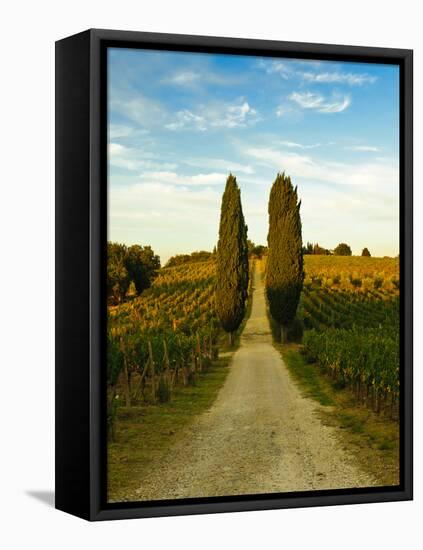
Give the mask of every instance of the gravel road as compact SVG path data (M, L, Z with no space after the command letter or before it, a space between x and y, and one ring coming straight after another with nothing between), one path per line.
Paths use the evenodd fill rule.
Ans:
M134 494L125 496L125 500L148 500L284 492L320 489L361 487L376 485L376 481L359 469L354 460L342 446L336 428L325 426L316 413L321 405L308 398L303 397L290 376L280 354L273 348L261 276L255 271L252 311L241 337L240 346L233 356L228 376L211 409L199 417L187 430L184 436L142 481L142 485Z

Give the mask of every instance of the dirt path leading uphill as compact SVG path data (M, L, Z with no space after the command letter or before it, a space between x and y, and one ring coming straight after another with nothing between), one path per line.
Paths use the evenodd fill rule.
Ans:
M243 332L239 349L234 354L226 381L211 409L199 417L189 428L184 436L141 482L142 484L135 494L125 495L125 500L148 500L295 491L319 489L360 487L374 485L376 481L357 468L353 458L344 450L336 435L336 429L324 425L315 413L320 408L317 403L303 396L292 380L280 355L273 347L261 276L255 271L252 312Z

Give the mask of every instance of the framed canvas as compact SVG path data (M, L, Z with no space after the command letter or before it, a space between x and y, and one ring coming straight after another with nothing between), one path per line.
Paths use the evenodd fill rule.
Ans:
M97 520L406 500L412 499L412 53L408 50L98 30L90 30L56 42L56 508L89 520Z

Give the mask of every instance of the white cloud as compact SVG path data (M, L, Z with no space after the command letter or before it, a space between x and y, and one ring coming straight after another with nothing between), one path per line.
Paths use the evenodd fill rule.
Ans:
M165 128L172 130L178 130L186 128L190 128L194 127L198 130L203 131L207 130L207 125L205 117L194 113L187 109L179 111L175 113L175 121L165 124Z
M247 101L243 100L233 103L217 103L200 106L194 111L186 109L178 111L174 114L173 120L165 125L168 130L196 129L200 131L205 131L211 128L227 128L229 129L243 127L258 122L259 118L256 110L251 107Z
M137 98L129 100L112 100L111 107L113 112L124 116L140 125L136 129L137 133L148 133L146 128L161 127L174 131L185 129L194 129L200 131L205 131L211 128L234 128L245 127L260 120L257 112L243 97L231 102L215 102L182 109L172 112L158 101L137 95ZM122 126L117 132L115 127L114 137L110 134L111 140L124 135L127 130Z
M362 145L360 146L351 146L346 148L349 150L363 152L380 152L381 149L378 147L372 146Z
M175 85L181 87L188 87L192 88L207 84L221 85L225 86L232 85L239 82L243 77L239 75L220 74L215 72L209 71L203 68L199 68L194 70L191 69L179 71L174 73L169 77L165 78L162 82L166 84Z
M146 127L150 127L156 125L160 125L165 122L167 115L165 108L157 101L138 95L136 98L128 100L120 100L116 99L111 101L111 108L112 112L117 113L126 117L140 125Z
M247 165L238 163L231 160L215 158L193 158L191 159L185 159L183 163L191 166L211 168L220 170L224 170L226 172L249 174L253 174L254 170L251 165L247 164Z
M304 109L309 109L316 110L321 113L336 113L341 112L348 108L351 103L351 99L349 95L340 96L334 95L329 99L322 95L310 92L293 92L288 98Z
M108 133L110 141L111 140L124 137L127 137L133 134L134 130L132 127L124 125L110 124L108 128Z
M142 181L158 182L162 182L168 185L187 186L207 186L222 185L226 182L227 174L221 173L215 173L188 175L183 175L170 171L160 170L162 171L148 171L141 174L140 177Z
M279 118L285 116L290 110L286 107L281 105L277 107L276 112L276 116Z
M344 83L350 85L361 85L365 83L374 83L377 79L377 77L364 73L354 73L332 72L301 72L303 73L298 73L305 81L315 83Z
M248 102L244 101L242 104L226 105L223 110L222 114L223 116L217 118L214 122L212 120L212 125L217 126L221 126L229 128L244 126L251 121L256 117L257 113L255 109L251 108Z
M169 83L183 86L192 84L200 79L200 73L192 71L182 71L177 73L176 73L167 79L166 78L166 82Z
M115 142L110 142L108 148L108 158L110 166L121 168L132 171L149 170L174 170L178 165L174 163L168 163L158 162L155 155L143 149L131 148L127 147Z
M314 62L310 60L285 62L279 60L275 61L268 61L260 60L256 66L264 71L268 74L276 74L286 80L291 79L298 79L313 83L335 83L346 84L352 86L359 86L365 84L371 84L377 81L376 76L365 73L358 73L338 71L324 71L320 70L323 66L322 62ZM298 70L298 66L310 68L317 69L313 71L307 70Z
M316 148L321 146L321 144L319 143L307 145L289 141L283 141L282 140L281 145L291 148L306 149L311 149Z
M396 162L370 162L355 164L351 164L315 159L308 155L299 154L291 151L283 151L271 148L259 147L249 147L244 152L250 157L255 158L257 162L268 166L279 171L285 171L293 177L304 178L313 181L320 181L340 185L365 186L369 188L377 188L388 193L393 190L397 190L399 179L399 170Z
M277 74L284 79L289 79L293 74L293 70L288 64L278 60L278 61L265 62L264 60L261 60L257 63L257 67L264 70L268 74Z

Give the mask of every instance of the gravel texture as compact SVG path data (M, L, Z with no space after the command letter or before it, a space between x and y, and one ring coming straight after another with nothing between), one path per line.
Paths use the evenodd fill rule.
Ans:
M192 423L182 438L141 482L139 489L133 494L125 496L125 500L151 500L236 495L374 486L377 482L358 467L353 458L342 445L335 428L324 425L316 413L320 407L315 401L305 398L292 380L280 355L274 348L267 315L263 284L260 275L255 272L252 311L241 337L240 347L235 353L229 366L230 372L212 407Z

